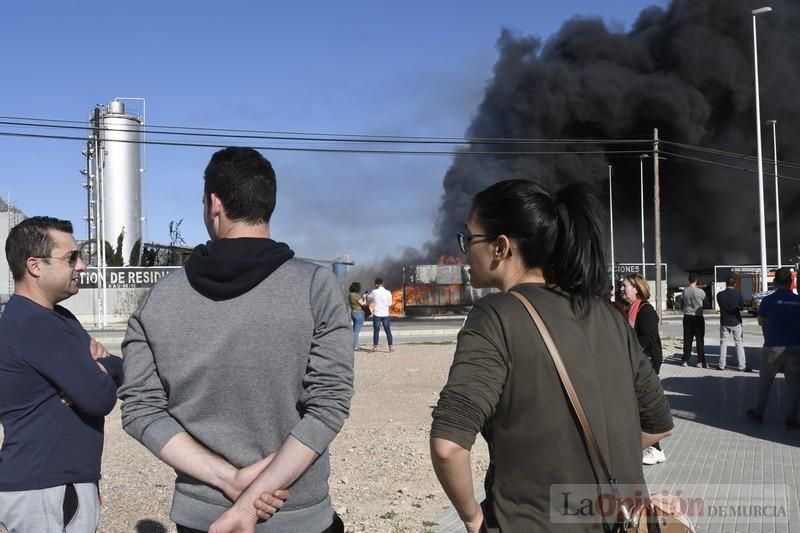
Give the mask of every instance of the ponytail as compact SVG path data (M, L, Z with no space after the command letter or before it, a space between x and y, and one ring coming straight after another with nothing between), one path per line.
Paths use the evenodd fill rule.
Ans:
M553 196L533 181L515 179L498 182L476 194L473 200L471 214L477 218L486 233L493 235L506 235L517 243L523 262L528 268L537 267L542 269L547 283L557 286L570 295L572 307L578 316L585 314L592 300L605 294L609 288L603 247L602 214L603 210L592 185L581 183L568 185Z
M545 277L549 283L555 284L570 295L573 310L579 315L585 314L592 300L607 292L608 276L606 269L602 225L601 221L603 212L595 187L585 183L575 183L562 188L553 196L553 206L556 213L558 231L551 262L545 273Z

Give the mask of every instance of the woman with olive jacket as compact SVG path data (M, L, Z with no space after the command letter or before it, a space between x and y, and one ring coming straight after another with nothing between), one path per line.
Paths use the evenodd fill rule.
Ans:
M607 300L608 280L603 248L601 204L587 184L573 184L552 195L530 180L510 180L494 184L474 197L465 230L458 235L459 245L469 261L471 286L500 289L475 303L459 336L450 372L433 413L430 444L433 466L438 478L468 532L519 532L540 531L579 532L604 531L603 519L599 514L574 521L581 502L552 489L568 485L594 491L602 474L592 460L545 344L522 303L509 291L517 292L537 309L552 336L611 471L628 496L648 494L641 464L642 449L668 435L673 426L668 404L652 365L642 352L634 332ZM490 463L484 484L487 499L480 505L474 497L470 450L479 432L489 445Z

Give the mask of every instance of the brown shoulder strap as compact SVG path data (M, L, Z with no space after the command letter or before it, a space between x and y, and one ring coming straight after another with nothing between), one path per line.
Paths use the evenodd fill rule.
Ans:
M525 307L544 341L565 390L569 398L572 407L579 420L580 424L588 442L610 483L615 485L616 481L612 476L607 464L600 450L581 403L570 379L559 352L548 330L541 317L530 301L517 291L510 291Z

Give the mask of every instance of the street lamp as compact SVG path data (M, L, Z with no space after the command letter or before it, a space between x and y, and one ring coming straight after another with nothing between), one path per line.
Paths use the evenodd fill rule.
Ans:
M776 126L776 120L768 120L766 124L772 126L774 154L774 167L775 189L775 197L777 244L777 264L778 268L782 268L781 245L780 218L779 189L778 184L778 170L777 149Z
M612 176L612 165L608 165L609 183L609 206L610 228L610 242L611 264L612 292L613 299L616 300L617 296L616 289L616 275L615 268L614 245L613 209L613 199Z
M642 154L640 157L640 190L641 212L641 235L642 257L642 277L645 277L645 240L644 205L643 176L643 163L645 159L649 158L649 154Z
M772 11L772 7L763 7L752 10L753 30L754 60L755 96L756 109L758 177L759 201L760 227L761 282L761 291L767 291L767 270L766 247L765 214L764 199L763 168L763 162L761 140L761 130L760 103L758 69L757 42L756 17L760 14Z

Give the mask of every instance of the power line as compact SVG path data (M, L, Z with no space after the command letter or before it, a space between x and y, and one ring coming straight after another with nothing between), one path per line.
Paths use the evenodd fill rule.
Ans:
M660 141L664 144L666 144L681 148L704 152L723 156L757 162L757 157L745 154L725 151L717 149L703 147L675 142L673 141ZM778 160L778 164L785 167L800 169L800 163ZM775 159L762 158L764 162L775 164Z
M757 171L749 168L736 166L723 163L677 153L665 151L661 150L660 153L674 157L699 162L710 165L722 167L757 175ZM784 175L786 174L779 174L778 178L782 180L800 182L800 178ZM775 173L770 173L765 171L763 175L774 177Z
M150 134L263 139L278 140L349 142L416 144L616 144L651 143L650 139L568 139L546 138L539 139L529 138L490 138L474 137L466 138L423 136L373 135L336 133L322 133L258 130L211 128L159 125L148 125L144 126L166 130L188 130L186 131L167 131L145 130L135 127L130 129L120 128L98 128L102 131L125 132L140 132ZM82 121L35 118L27 117L0 116L1 124L17 126L83 130L92 131L92 126ZM204 134L195 132L231 132ZM69 126L64 124L80 124L80 126ZM41 124L33 122L47 122L52 124ZM245 133L254 135L240 135Z
M341 143L478 145L483 144L511 145L528 144L594 144L603 145L648 144L653 141L649 139L612 139L500 138L466 138L419 136L372 135L338 133L317 133L285 131L236 129L159 125L149 125L150 129L136 127L130 128L94 128L85 121L32 117L0 116L0 125L51 129L69 129L89 132L98 130L106 132L136 132L153 135L265 140L296 142L334 142ZM602 155L617 158L636 158L643 150L563 150L519 151L463 150L420 150L336 148L301 146L252 146L257 149L279 151L395 155L425 155L448 156L460 155L493 156L582 155ZM756 161L755 157L744 154L665 140L660 140L662 144L695 151L752 162ZM120 140L109 141L169 146L211 148L225 148L228 144L174 141L149 139L144 141ZM0 132L1 136L86 141L85 137L48 134L35 134L16 132ZM669 152L674 157L751 173L756 172L750 169L677 153ZM800 163L778 160L778 164L786 168L800 169ZM779 174L779 178L794 181L800 181L795 177ZM764 158L764 162L775 163L772 159ZM769 177L775 174L765 172Z
M305 147L271 146L251 146L251 148L259 150L305 152L338 153L388 155L421 155L452 156L457 155L480 156L525 156L548 155L595 155L640 153L640 151L632 150L607 151L603 150L595 151L483 151L468 150L445 151L362 149ZM225 148L231 146L226 144L195 143L171 141L114 139L106 142L117 142L150 145L209 148ZM61 135L39 134L15 132L0 132L0 136L60 140L86 141L86 137L80 137Z

